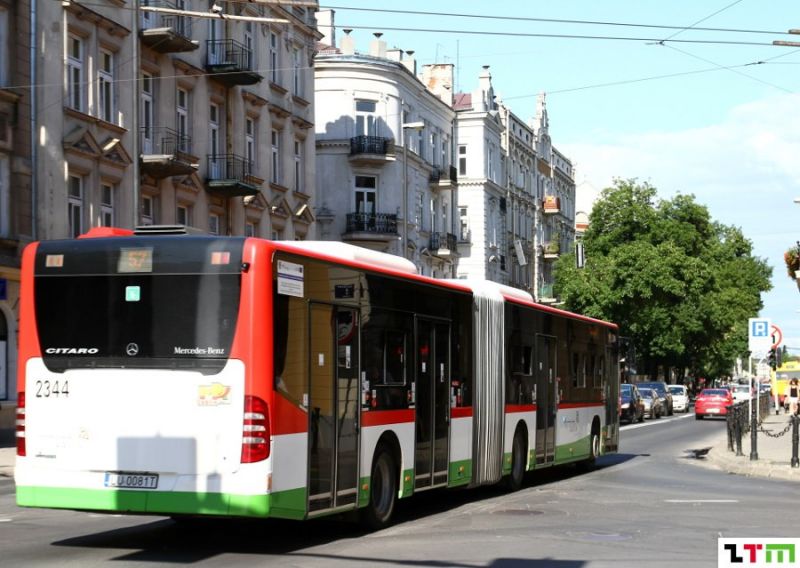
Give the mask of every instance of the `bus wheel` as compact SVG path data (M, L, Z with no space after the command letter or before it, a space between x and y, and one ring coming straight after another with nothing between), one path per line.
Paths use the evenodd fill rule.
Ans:
M510 491L518 491L523 485L526 461L525 458L525 442L524 437L520 430L516 430L512 445L512 465L511 472L507 479L507 485Z
M385 448L380 448L373 463L370 485L370 498L369 503L363 513L362 520L367 527L373 530L377 530L385 527L390 523L397 497L398 485L397 470L390 452Z

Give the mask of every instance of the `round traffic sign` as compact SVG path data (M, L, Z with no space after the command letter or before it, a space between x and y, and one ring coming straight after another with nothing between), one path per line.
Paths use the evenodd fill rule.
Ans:
M773 324L771 328L772 348L774 349L781 345L783 337L782 332L779 327Z

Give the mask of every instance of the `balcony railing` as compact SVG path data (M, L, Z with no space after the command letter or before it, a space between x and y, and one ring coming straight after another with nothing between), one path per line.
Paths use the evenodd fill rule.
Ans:
M253 70L253 52L243 44L231 39L224 40L207 40L207 68L214 74L214 78L229 85L249 85L257 83L262 79L261 75Z
M192 19L186 16L153 12L143 11L141 15L141 24L140 35L144 44L159 52L164 53L192 51L198 48L198 43L191 41L192 29ZM142 7L152 7L174 9L183 9L171 0L142 0Z
M207 155L207 174L209 190L216 191L229 196L252 195L257 194L260 181L255 175L252 161L234 154Z
M346 233L355 233L362 232L380 234L397 234L397 214L371 213L350 213L346 215Z
M457 239L456 235L448 233L432 233L430 241L430 250L439 254L451 254L456 251L457 243Z
M457 183L457 169L453 166L442 167L440 166L434 165L430 175L429 181L432 183L439 183L443 181L448 181L451 183Z
M191 154L192 150L192 142L191 137L187 135L183 135L172 129L167 127L148 127L146 126L141 128L141 153L148 155L152 154L163 155L175 155L179 153Z
M369 154L377 154L379 155L394 154L395 150L394 143L395 139L375 136L360 135L350 138L350 155Z
M145 126L140 129L140 156L142 168L145 173L158 179L171 176L188 174L196 171L198 167L198 159L192 155L192 139L187 135L182 135L173 129L165 127L153 127Z

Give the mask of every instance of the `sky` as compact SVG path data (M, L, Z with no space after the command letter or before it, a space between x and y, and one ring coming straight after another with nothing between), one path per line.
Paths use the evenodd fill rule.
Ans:
M491 3L468 0L406 1L399 3L334 0L320 8L334 8L338 39L343 28L352 28L357 50L367 51L373 32L381 32L388 46L414 51L418 65L437 62L456 64L456 91L473 92L482 65L489 65L495 92L524 121L535 116L536 95L545 92L553 144L575 164L578 209L590 211L593 200L617 177L649 182L663 199L689 193L708 208L713 220L741 228L758 255L773 268L772 290L763 295L764 309L757 316L769 318L783 331L784 344L800 353L800 290L797 282L787 276L782 254L800 238L800 169L800 46L774 46L772 41L800 41L800 35L788 35L789 28L800 28L800 3L788 0L571 0L564 2L513 0Z

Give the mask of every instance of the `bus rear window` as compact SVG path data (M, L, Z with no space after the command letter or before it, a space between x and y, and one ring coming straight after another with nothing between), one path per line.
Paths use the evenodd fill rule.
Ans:
M44 363L49 369L58 372L71 368L103 367L196 369L206 373L219 372L229 356L239 308L242 239L195 237L134 237L42 242L37 253L34 290L37 326Z

